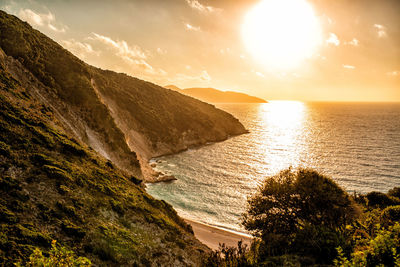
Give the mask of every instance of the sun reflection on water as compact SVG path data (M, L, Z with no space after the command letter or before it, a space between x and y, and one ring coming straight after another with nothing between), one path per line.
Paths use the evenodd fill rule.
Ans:
M260 155L263 155L263 161L268 174L274 174L281 170L290 166L296 167L301 165L301 159L306 151L306 149L303 144L307 134L305 130L306 108L304 103L296 101L272 101L267 104L259 106L259 117L263 120L260 124L261 129L259 133L262 135L260 141L262 142L258 148Z

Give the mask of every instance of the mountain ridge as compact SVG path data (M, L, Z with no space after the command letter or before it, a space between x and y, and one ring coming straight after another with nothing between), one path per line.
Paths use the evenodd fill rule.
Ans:
M223 91L213 88L201 88L197 87L189 88L182 89L176 86L172 85L165 86L165 88L172 90L177 91L181 93L198 99L204 101L208 103L267 103L266 100L243 93L230 91Z

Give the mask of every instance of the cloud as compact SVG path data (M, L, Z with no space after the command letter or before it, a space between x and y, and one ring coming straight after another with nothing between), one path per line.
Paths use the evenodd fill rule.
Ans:
M378 24L374 24L374 28L378 29L377 30L378 36L380 38L386 37L387 35L386 31L386 27L382 25Z
M260 77L263 77L264 79L265 75L260 72L256 71L258 72L255 72L256 75Z
M252 68L251 73L252 73L259 77L264 78L265 78L265 75L261 72L257 71L253 69Z
M396 70L395 71L391 71L386 73L386 75L391 76L400 76L400 71Z
M55 26L55 24L56 20L54 15L50 11L46 14L42 13L37 13L30 9L20 9L17 15L21 19L26 21L32 25L35 26L47 27L49 29L53 31L63 33L69 28L64 25L60 25L59 27Z
M74 39L68 39L70 40L65 40L61 41L62 46L78 57L83 60L84 59L88 56L91 55L99 56L100 52L99 51L95 51L90 44L77 41Z
M201 79L205 81L210 81L211 79L211 78L207 71L205 70L203 70L200 76Z
M352 70L356 68L356 67L351 65L347 65L343 64L343 66L342 64L343 68L347 69L351 69Z
M222 11L222 9L211 7L213 6L206 6L202 4L197 0L186 0L187 3L191 8L196 10L200 12L209 13L218 12Z
M178 73L180 74L177 74L174 82L185 81L194 81L207 82L211 81L212 78L211 77L206 70L204 70L198 75L194 75L194 76Z
M102 35L96 33L92 33L92 36L87 39L94 41L97 41L105 45L110 49L114 51L116 56L123 60L126 63L132 67L140 69L148 74L155 75L165 75L167 74L164 70L160 69L156 69L151 66L147 61L146 63L147 56L145 52L138 46L134 45L134 46L129 45L126 41L122 40L113 40L112 38Z
M344 43L348 45L357 46L355 47L359 46L359 40L355 38L354 38L349 42Z
M200 27L196 27L188 23L185 23L185 26L187 30L194 31L199 31L201 30Z
M229 47L228 48L224 48L220 49L220 51L219 52L224 55L225 54L230 54L232 51Z
M340 41L336 35L337 34L331 33L329 33L329 37L326 41L327 44L331 44L335 46L339 46L340 45Z
M116 53L118 57L129 59L146 59L147 57L140 47L136 46L129 46L127 42L123 40L121 41L118 40L116 41L109 37L101 35L96 33L92 33L94 37L90 37L89 39L99 41L116 50L117 53Z
M156 50L158 54L162 55L167 53L167 51L161 48L157 48Z

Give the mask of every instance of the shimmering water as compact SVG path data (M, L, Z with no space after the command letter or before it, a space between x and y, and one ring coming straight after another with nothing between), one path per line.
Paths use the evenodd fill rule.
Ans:
M174 175L179 179L174 182L148 185L148 192L157 198L163 199L172 204L181 216L206 223L241 231L240 216L245 210L247 196L253 193L264 178L290 166L312 167L332 177L349 192L355 191L364 193L375 190L384 192L395 186L400 186L400 104L352 103L308 103L285 101L273 101L265 104L223 104L218 107L229 112L238 118L251 133L234 137L226 141L194 149L175 155L157 158L157 169Z

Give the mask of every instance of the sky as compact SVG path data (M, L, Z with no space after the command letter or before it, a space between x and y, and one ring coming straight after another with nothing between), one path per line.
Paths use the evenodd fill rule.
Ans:
M98 67L128 74L163 86L172 84L181 88L196 87L211 87L219 89L242 92L269 100L334 101L400 101L400 0L392 0L268 0L86 0L0 0L0 9L17 16L45 34L86 62ZM302 22L301 11L289 1L306 1L313 14L313 21L318 27L318 41L312 41L312 50L290 54L292 47L298 47L306 37L307 31L302 31L307 25ZM299 54L302 60L287 68L268 62L273 55L290 55L285 58L289 62ZM281 12L264 13L259 7L262 1L281 1ZM257 9L261 15L249 26L243 26L251 11ZM245 33L251 32L254 39L249 42L260 47L256 50L250 46ZM280 62L281 58L273 58L274 63ZM298 30L293 30L295 25L299 25ZM279 39L281 35L287 37Z

